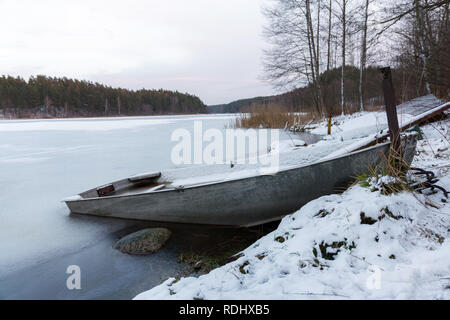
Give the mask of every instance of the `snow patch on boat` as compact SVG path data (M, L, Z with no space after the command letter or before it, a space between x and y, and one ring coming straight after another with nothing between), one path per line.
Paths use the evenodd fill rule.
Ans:
M79 195L75 195L73 196L67 197L61 200L61 202L65 202L76 201L84 199Z

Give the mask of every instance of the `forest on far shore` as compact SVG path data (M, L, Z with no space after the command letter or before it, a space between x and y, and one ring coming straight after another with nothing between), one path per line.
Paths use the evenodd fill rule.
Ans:
M208 108L211 113L233 113L246 112L253 107L260 106L272 107L273 106L283 107L288 110L303 112L316 112L315 107L312 84L287 92L277 95L238 100L227 104L215 105ZM324 103L333 107L332 115L341 113L340 106L340 97L341 71L340 67L325 71L320 75L319 80L324 93L323 98ZM364 93L364 104L367 109L383 105L383 94L381 86L382 75L376 66L368 66L365 71L366 76L363 83ZM358 67L347 65L345 68L345 91L346 111L349 112L359 111L359 77L360 71ZM400 69L392 70L394 86L397 88L399 101L402 102L409 100L417 96L416 92L412 92L402 85L402 81L404 70Z
M211 113L232 113L247 112L254 107L282 107L287 110L303 112L316 112L316 108L314 98L314 90L312 84L308 84L303 87L292 90L288 92L277 95L256 97L254 98L237 100L230 103L210 106L208 108ZM420 73L416 73L409 68L398 65L392 69L393 84L396 92L398 104L428 93L420 86ZM318 79L323 93L322 100L332 115L336 115L341 113L340 98L341 100L341 67L323 71ZM362 86L364 94L363 99L363 103L365 110L371 110L384 105L383 91L381 86L382 80L382 75L378 66L369 66L364 69L365 75ZM345 113L352 113L360 110L360 97L359 92L360 70L357 66L346 65L345 70L344 78L345 88L344 97L346 102Z
M72 117L109 116L124 116L149 115L207 113L207 107L198 97L189 94L165 90L150 90L142 89L137 91L120 88L113 88L97 83L81 80L76 80L65 78L56 78L41 75L31 78L27 81L19 77L4 76L0 77L0 118L49 118Z

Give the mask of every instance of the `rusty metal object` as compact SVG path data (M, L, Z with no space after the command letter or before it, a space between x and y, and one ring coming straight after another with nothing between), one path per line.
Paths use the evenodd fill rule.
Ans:
M409 168L413 173L415 175L421 175L425 176L425 180L424 181L420 181L412 185L413 188L419 192L421 192L426 189L431 189L432 192L435 189L441 190L446 198L448 198L448 193L449 193L446 189L441 186L435 184L439 181L439 180L432 171L427 171L423 169L414 167Z
M99 197L103 197L113 195L115 191L114 185L112 184L110 184L105 186L97 188L96 190Z

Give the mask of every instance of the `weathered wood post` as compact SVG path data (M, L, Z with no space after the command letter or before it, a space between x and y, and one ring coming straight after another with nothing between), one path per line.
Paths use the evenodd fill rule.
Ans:
M380 70L383 75L383 80L382 85L384 96L385 105L391 142L391 146L397 157L401 155L400 133L396 105L397 105L396 100L394 88L392 83L391 68L389 67L380 68Z
M330 135L331 135L332 119L331 112L330 115L328 117L328 127L327 134Z

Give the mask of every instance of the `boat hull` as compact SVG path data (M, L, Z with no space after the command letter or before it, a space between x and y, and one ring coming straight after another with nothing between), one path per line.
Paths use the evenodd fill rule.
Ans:
M344 191L354 179L356 175L365 172L381 163L381 154L387 154L390 146L388 142L360 151L354 152L344 156L308 165L285 169L273 175L260 175L246 178L193 186L178 190L172 189L149 193L65 201L72 213L160 222L232 226L252 226L280 219L284 216L294 212L308 202L321 196ZM403 141L404 159L410 164L414 156L416 144L416 135L410 135Z

